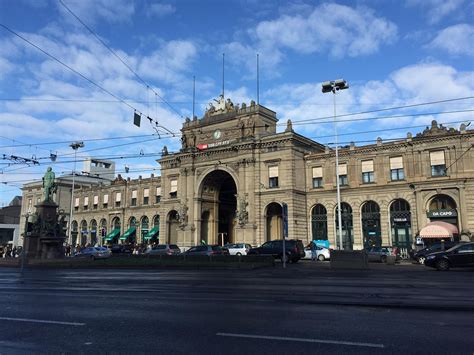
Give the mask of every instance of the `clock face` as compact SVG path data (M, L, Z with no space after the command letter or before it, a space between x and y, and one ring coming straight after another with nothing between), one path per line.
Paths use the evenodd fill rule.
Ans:
M213 136L215 139L219 139L221 136L221 132L220 130L216 130L215 132L214 130Z

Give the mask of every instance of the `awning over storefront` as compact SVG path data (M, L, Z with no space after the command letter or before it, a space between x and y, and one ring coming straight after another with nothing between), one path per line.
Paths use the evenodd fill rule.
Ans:
M121 237L120 235L120 240L125 240L136 233L136 227L133 227L129 228Z
M420 238L445 238L449 239L453 237L453 235L458 234L458 230L457 227L449 223L440 221L436 221L427 224L426 226L421 229L420 234Z
M159 232L160 228L159 226L156 226L148 232L144 237L144 240L148 240L156 236Z
M105 241L111 241L115 238L120 234L120 229L116 229L112 230L105 238Z

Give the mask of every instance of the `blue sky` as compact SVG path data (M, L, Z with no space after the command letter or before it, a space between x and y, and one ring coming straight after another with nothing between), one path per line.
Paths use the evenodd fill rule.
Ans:
M196 113L200 118L208 102L219 95L221 90L222 53L225 53L225 93L234 103L249 102L256 97L256 54L260 60L260 103L277 112L283 130L288 119L292 119L295 131L325 144L334 143L332 124L319 118L332 115L332 96L321 94L321 81L343 78L349 82L351 88L337 95L337 114L353 113L474 96L474 2L466 0L268 1L263 0L231 1L63 0L64 4L105 42L150 88L142 82L102 44L57 0L0 0L0 24L15 32L170 130L177 133L176 138L152 136L155 132L145 119L139 129L132 124L133 109L64 67L0 26L0 154L38 159L40 166L13 165L7 160L0 161L0 205L7 204L25 182L41 178L48 165L58 174L72 171L70 141L83 140L86 146L78 154L79 159L88 156L107 158L132 155L138 157L117 159L117 171L132 178L140 175L159 174L155 153L159 153L165 144L171 152L179 149L179 130L185 117L192 115L192 81L196 76ZM377 138L392 139L419 132L434 119L448 126L459 127L461 122L469 122L473 119L474 99L465 99L341 118L338 128L342 145L354 140L359 145ZM395 115L403 117L355 121L347 120ZM51 152L59 156L53 165L48 159ZM128 174L123 173L125 164L131 169ZM142 136L120 139L116 137Z

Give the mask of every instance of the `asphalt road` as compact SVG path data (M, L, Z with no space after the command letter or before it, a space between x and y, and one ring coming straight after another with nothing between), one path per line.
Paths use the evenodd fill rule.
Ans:
M288 269L273 268L250 271L206 270L26 270L22 276L17 269L0 268L0 354L83 353L250 354L332 354L380 354L387 353L474 354L474 270L454 270L442 273L420 266L377 266L368 271L331 271L326 264L305 262L297 265L289 265Z

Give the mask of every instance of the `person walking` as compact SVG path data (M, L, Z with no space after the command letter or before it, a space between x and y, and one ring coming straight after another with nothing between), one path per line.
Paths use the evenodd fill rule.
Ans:
M317 260L317 248L316 244L312 241L310 246L311 254L311 260L313 261Z

